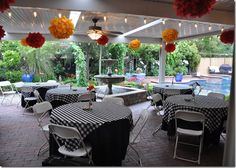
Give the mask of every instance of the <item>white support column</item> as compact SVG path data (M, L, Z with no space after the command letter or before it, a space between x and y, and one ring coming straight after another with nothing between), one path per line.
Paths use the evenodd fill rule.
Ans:
M99 75L101 75L101 66L102 52L102 46L100 44L100 48L99 59Z
M236 45L234 41L234 46L233 63L232 68L233 66L231 82L230 100L229 104L227 120L226 129L226 138L224 151L223 162L223 166L230 166L235 167L235 53L236 55L235 49ZM235 42L236 36L236 35L235 35L234 40ZM235 7L235 12L236 10L236 5L234 5ZM236 17L236 12L235 14L235 19Z
M166 56L165 45L166 45L164 41L162 41L162 46L160 50L160 54L159 61L160 65L159 66L159 83L164 83L165 81L165 72L166 60Z

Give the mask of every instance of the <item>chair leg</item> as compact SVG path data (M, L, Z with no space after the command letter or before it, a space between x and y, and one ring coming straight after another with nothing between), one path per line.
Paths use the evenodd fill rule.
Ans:
M161 129L162 125L161 123L157 128L152 134L153 136Z
M41 152L41 154L45 152L49 149L48 142L47 141L43 144L42 145L39 150L37 154L38 157L40 154ZM44 146L47 145L46 147Z
M174 155L173 157L175 160L176 156L177 148L179 135L177 133L175 146L174 151Z
M199 149L198 160L198 164L200 164L201 155L202 151L202 148L203 144L202 146L203 142L203 134L200 138L200 144Z
M130 148L137 154L138 158L138 163L141 167L142 165L142 163L141 158L138 152L133 146L129 144Z
M3 98L1 103L2 105L5 99L5 96L3 94Z
M11 105L14 97L15 97L15 93L11 99L10 103Z

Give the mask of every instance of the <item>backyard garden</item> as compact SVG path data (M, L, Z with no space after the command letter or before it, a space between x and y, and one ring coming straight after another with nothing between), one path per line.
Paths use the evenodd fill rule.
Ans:
M20 41L2 41L0 45L0 81L9 80L12 82L22 81L35 82L43 82L50 79L54 79L63 83L73 83L78 86L86 86L88 81L95 81L94 76L98 74L100 69L102 75L107 73L107 65L105 61L111 59L116 61L111 66L112 73L126 75L126 81L122 84L138 87L142 85L142 79L146 76L158 76L159 72L159 60L161 45L157 44L141 44L140 48L136 49L129 48L128 44L122 43L114 43L103 46L100 46L95 43L82 43L70 42L48 41L40 48L37 49L25 46ZM167 54L165 75L170 76L175 76L176 74L191 75L196 73L196 69L202 57L232 57L233 47L234 46L221 43L217 36L211 36L193 40L185 40L177 42L175 51ZM101 60L101 68L98 67ZM131 74L137 74L134 76Z

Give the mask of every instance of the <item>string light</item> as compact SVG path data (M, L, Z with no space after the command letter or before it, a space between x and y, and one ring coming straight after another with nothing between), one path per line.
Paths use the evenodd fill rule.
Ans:
M224 31L224 27L222 27L221 30L222 33Z
M160 44L160 48L162 48L162 44Z
M107 21L107 17L105 15L104 17L104 21L106 22Z
M178 25L179 25L180 28L182 25L182 23L180 21Z
M59 12L58 17L61 18L62 16L61 12L60 14Z
M193 26L196 28L199 26L196 24Z
M37 17L37 12L35 10L33 13L34 18L35 17Z
M211 31L212 29L211 25L210 27L209 25L208 30Z
M147 22L146 18L144 18L144 24L148 23Z
M127 17L125 17L124 22L127 23Z
M162 24L165 25L165 20L164 21L163 19Z
M81 17L84 22L84 15Z
M10 18L12 17L12 13L10 12L8 12L9 19Z

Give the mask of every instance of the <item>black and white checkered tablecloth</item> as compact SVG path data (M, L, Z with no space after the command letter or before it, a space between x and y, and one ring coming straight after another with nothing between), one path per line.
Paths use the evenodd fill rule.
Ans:
M76 127L80 132L82 137L84 138L90 133L103 124L107 122L115 121L123 119L127 119L129 120L131 125L133 124L132 117L132 113L130 109L128 107L110 103L100 102L93 102L92 106L92 110L88 111L84 110L82 110L83 107L87 107L88 106L88 102L82 102L78 103L75 103L63 105L59 107L54 109L51 114L50 119L51 123L68 126ZM66 146L68 150L74 150L78 149L80 143L76 140L69 140L71 141L66 141L65 146Z
M174 85L170 84L158 84L154 85L154 93L161 93L161 94L165 93L165 90L177 90L181 93L179 94L184 94L192 90L192 89L189 85L183 84L172 84Z
M22 87L22 88L21 92L24 97L30 97L30 96L33 91L38 89L41 88L53 89L58 87L59 84L57 83L54 84L50 83L26 83L28 84L24 84Z
M165 114L164 115L164 121L168 123L171 120L175 118L175 112L178 110L189 110L203 113L204 114L206 118L205 122L205 126L210 132L211 133L212 132L220 126L222 119L226 117L227 115L228 107L228 103L222 100L213 97L203 96L198 96L200 95L195 96L195 100L193 102L191 95L175 95L177 96L172 96L167 98L164 103Z
M62 102L69 103L73 103L78 102L78 96L81 94L88 92L86 87L79 87L81 88L71 89L59 88L48 90L45 96L45 99L50 102L54 101L55 100L64 101Z

